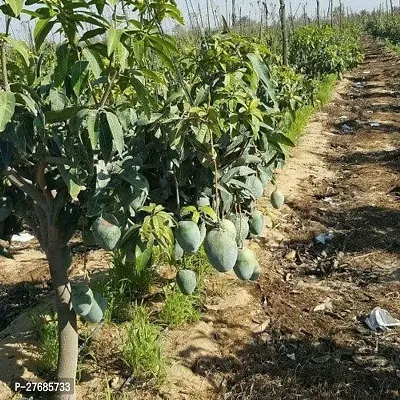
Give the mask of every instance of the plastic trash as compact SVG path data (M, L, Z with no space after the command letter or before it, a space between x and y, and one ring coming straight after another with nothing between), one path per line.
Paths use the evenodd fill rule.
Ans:
M380 123L376 122L371 122L370 125L372 127L379 127L380 125Z
M320 234L314 237L316 243L319 244L324 244L324 245L328 242L333 239L334 236L332 232L327 232Z
M371 311L369 315L365 320L366 325L372 330L375 331L379 328L380 329L386 331L389 327L393 327L400 326L400 320L396 319L397 318L392 317L388 311L379 307L376 307Z
M342 124L340 127L341 131L344 132L353 132L354 130L355 129L350 126L346 124Z

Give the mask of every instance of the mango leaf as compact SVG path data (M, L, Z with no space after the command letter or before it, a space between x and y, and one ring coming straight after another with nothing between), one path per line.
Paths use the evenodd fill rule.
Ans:
M217 216L216 212L212 209L212 207L208 205L203 205L205 206L200 206L199 209L200 213L203 214L208 217L214 222L217 221Z
M64 81L68 71L68 66L69 52L68 43L64 43L57 47L56 54L56 64L53 75L54 85L58 87L64 84Z
M151 259L152 255L153 246L154 242L153 238L150 238L150 239L147 243L145 248L142 252L142 249L137 244L135 247L135 254L136 258L135 261L135 266L138 271L142 271L143 269L147 267Z
M237 167L231 168L221 177L220 182L228 184L232 179L234 177L246 176L249 175L256 174L255 170L249 167L245 166L239 166Z
M81 95L84 89L86 83L88 79L88 65L89 65L88 61L77 61L74 65L71 72L71 82L74 92L78 98Z
M98 116L97 111L90 111L87 115L87 126L89 138L91 145L93 150L98 146L100 133L99 120Z
M97 36L103 35L106 32L106 28L95 28L97 29L90 30L85 32L80 39L80 41L85 41Z
M58 169L64 181L67 186L68 192L71 197L73 200L77 200L77 198L81 190L81 187L78 182L77 170L73 168L66 170L64 166L59 166Z
M24 2L24 0L6 0L6 4L8 4L11 8L15 16L16 17L18 17L20 15L23 8Z
M62 122L68 120L85 107L81 106L75 106L71 107L65 108L64 109L56 111L48 111L44 113L46 123L57 123Z
M36 50L39 50L44 41L56 22L56 21L49 18L47 19L39 19L36 24L34 30L34 38L35 46Z
M64 92L60 89L52 88L49 93L49 98L51 106L51 110L54 111L59 111L63 110L66 106L68 99Z
M100 76L104 67L102 59L99 53L93 49L87 47L82 50L82 53L85 59L89 64L90 69L94 76L97 80Z
M169 16L181 25L184 25L184 19L179 9L175 6L171 4L164 4L163 6L166 13Z
M131 81L133 86L140 101L143 106L144 111L148 119L152 118L151 117L151 112L149 98L149 94L146 88L139 79L138 79L134 77L133 76Z
M24 93L16 93L15 95L18 100L21 104L25 104L26 108L34 115L36 116L37 114L37 105L33 99L32 100L31 96L23 94Z
M100 150L102 154L105 163L108 163L111 159L113 148L113 139L105 113L101 113L99 121L99 138Z
M270 79L270 74L267 66L260 56L253 53L249 53L247 56L260 79L265 85L267 87L269 96L274 103L276 103L276 98L275 89Z
M13 144L15 149L22 155L26 153L26 147L25 128L23 124L19 122L13 122L9 124L8 124L6 128L7 139Z
M117 46L120 41L123 31L122 29L110 28L108 32L107 45L107 53L108 57L110 57L112 53L113 53Z
M16 40L6 35L5 39L8 44L23 57L24 61L27 67L29 64L29 56L30 58L29 50L26 44L22 41Z
M10 92L2 91L0 91L0 133L3 132L8 122L10 122L15 110L15 105L16 101L14 93Z
M124 149L124 136L122 128L118 118L114 113L110 112L106 112L106 117L110 131L112 135L114 142L116 148L121 157Z

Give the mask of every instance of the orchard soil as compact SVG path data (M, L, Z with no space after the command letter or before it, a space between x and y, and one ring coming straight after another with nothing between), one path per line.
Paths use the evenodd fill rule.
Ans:
M165 341L168 363L165 383L158 389L137 386L123 393L125 399L228 399L340 399L379 400L400 399L400 327L386 332L374 332L368 329L364 321L366 315L377 305L400 319L400 57L367 37L364 41L366 60L337 83L331 103L314 115L285 168L278 173L278 187L288 198L281 210L272 210L268 201L269 187L258 207L271 216L275 226L265 229L262 236L248 244L257 254L263 273L259 283L242 283L230 275L212 275L207 279L208 295L200 323L165 332ZM43 298L52 295L45 257L36 243L12 247L15 260L0 260L0 400L16 398L7 385L21 379L33 379L36 373L37 346L31 334L30 309L45 309ZM119 387L127 376L121 371L118 350L119 332L114 324L102 327L92 338L92 348L95 361L89 361L78 388L78 399L101 399L109 382L111 389ZM102 251L90 251L86 265L91 274L105 274L110 260ZM84 273L82 247L76 242L74 248L76 255L72 271L72 279L81 279ZM325 245L316 243L314 237L330 231L334 234L332 240Z

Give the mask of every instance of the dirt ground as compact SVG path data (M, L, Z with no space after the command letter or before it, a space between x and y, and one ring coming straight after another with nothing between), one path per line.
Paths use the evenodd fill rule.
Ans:
M384 332L372 332L364 323L365 316L376 306L386 309L394 316L400 317L400 57L368 39L364 41L366 48L366 60L337 84L332 102L314 116L285 168L278 173L278 188L286 194L286 204L278 211L270 209L267 192L258 207L270 214L275 224L249 245L257 253L263 272L259 283L241 283L230 274L211 279L210 284L223 287L218 296L210 294L200 323L165 333L165 346L169 358L166 383L158 390L138 389L125 393L128 399L191 399L195 400L284 399L348 399L371 400L400 398L400 327ZM8 385L21 377L27 379L35 376L35 344L30 333L30 321L25 310L42 306L41 298L49 295L50 288L45 258L35 244L14 246L15 260L0 260L0 362L0 399L10 399L14 396ZM104 364L91 378L81 383L77 391L80 399L98 399L108 378L117 388L125 379ZM94 336L98 353L111 349L116 334L110 326ZM103 252L90 252L88 260L88 270L101 273L107 267L108 259ZM71 272L75 280L82 276L82 256L78 244L75 249L77 256ZM314 237L332 231L333 239L325 245L316 243Z

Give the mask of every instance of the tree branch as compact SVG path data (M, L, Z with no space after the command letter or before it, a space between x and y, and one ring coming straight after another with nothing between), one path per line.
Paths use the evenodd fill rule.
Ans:
M24 178L19 176L17 172L13 168L8 167L5 172L6 177L18 188L21 190L33 200L45 211L47 210L47 205L45 196L39 192L35 186L31 182Z
M10 92L10 87L8 79L8 74L6 60L7 62L6 49L5 43L4 40L1 44L1 52L2 68L2 72L5 90ZM6 36L8 36L9 28L11 20L11 18L7 16L5 16L6 20L6 33L5 31Z
M100 102L100 108L104 107L107 101L107 100L111 93L112 89L114 85L115 79L117 78L118 72L116 69L113 74L109 79L107 88L103 95L103 96Z
M47 166L46 162L42 160L39 164L37 171L37 181L40 188L48 201L51 201L53 198L51 193L47 188L47 184L45 178L45 171Z

